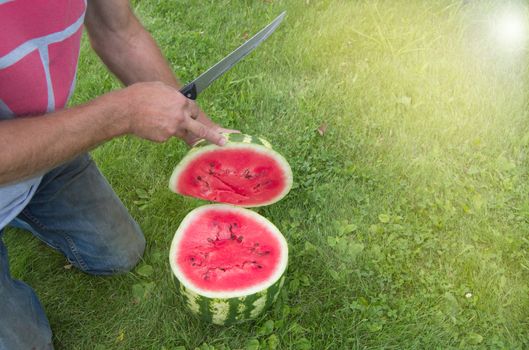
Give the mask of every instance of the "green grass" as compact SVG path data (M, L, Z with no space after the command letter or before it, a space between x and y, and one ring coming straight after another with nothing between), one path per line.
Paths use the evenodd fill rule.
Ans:
M486 35L489 18L503 2L469 1L347 1L313 0L241 1L135 1L135 10L161 46L181 80L187 82L243 42L244 33L253 33L286 8L288 19L269 40L206 91L198 101L206 112L224 126L267 137L291 162L296 186L282 202L257 210L276 224L290 242L290 256L287 283L275 307L257 322L229 327L215 327L192 318L176 295L167 258L171 238L185 214L203 202L175 195L166 189L171 170L187 150L178 139L159 145L132 138L119 138L95 150L92 155L145 232L149 244L141 266L151 265L155 272L137 269L128 275L106 278L87 276L76 270L64 270L65 259L22 231L10 230L6 236L14 275L34 286L48 313L58 349L230 349L257 348L300 349L441 349L454 348L529 349L529 96L526 52L508 52ZM120 86L92 55L85 39L80 65L74 105ZM138 303L134 303L133 285L150 283L150 293ZM324 122L329 126L322 137L314 130Z

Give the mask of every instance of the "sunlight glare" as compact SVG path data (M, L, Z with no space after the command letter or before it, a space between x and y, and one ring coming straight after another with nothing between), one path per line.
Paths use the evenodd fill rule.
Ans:
M528 26L527 19L521 11L516 11L512 10L503 12L495 21L494 28L495 35L500 44L505 48L511 50L516 50L521 49L525 46L528 36Z

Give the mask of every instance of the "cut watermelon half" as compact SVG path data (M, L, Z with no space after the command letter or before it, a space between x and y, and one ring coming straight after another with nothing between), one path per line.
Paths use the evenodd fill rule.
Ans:
M174 170L170 180L169 186L172 191L183 195L246 207L254 207L267 205L277 202L288 193L292 186L292 172L290 166L283 156L273 150L269 142L261 138L240 134L226 134L227 144L222 148L204 141L195 146L181 161Z
M179 290L190 310L204 319L220 325L225 325L257 317L276 299L283 284L288 258L288 248L285 238L273 224L260 215L250 210L223 204L204 205L192 211L184 218L173 239L170 251L170 266L179 283Z

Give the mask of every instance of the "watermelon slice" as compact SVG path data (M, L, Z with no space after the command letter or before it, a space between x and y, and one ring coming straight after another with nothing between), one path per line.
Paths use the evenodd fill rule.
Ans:
M204 319L220 325L226 325L258 317L277 297L284 282L284 273L287 267L288 247L285 238L273 224L260 215L250 210L223 204L203 205L193 210L184 218L173 239L170 251L170 264L179 284L179 290L190 310Z
M288 163L280 154L273 150L269 142L261 138L240 134L226 134L227 144L222 148L204 141L196 145L181 161L174 170L170 180L169 186L172 191L180 194L217 202L227 203L245 207L254 207L272 204L283 198L290 191L292 184L292 172Z

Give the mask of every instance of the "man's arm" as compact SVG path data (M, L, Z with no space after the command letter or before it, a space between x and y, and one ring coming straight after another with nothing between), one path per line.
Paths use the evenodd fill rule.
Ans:
M173 88L161 82L135 84L125 89L109 93L95 99L87 104L55 112L42 117L25 117L0 122L0 138L3 148L0 154L0 185L23 179L46 171L114 137L126 134L133 134L152 141L161 142L173 136L184 138L190 134L207 139L222 146L226 140L218 132L193 119L198 113L198 107Z

